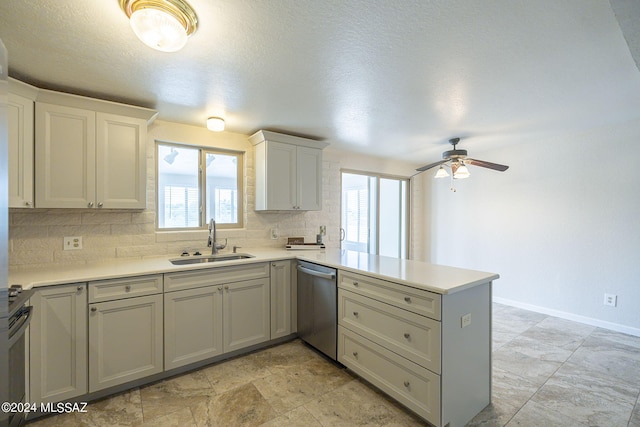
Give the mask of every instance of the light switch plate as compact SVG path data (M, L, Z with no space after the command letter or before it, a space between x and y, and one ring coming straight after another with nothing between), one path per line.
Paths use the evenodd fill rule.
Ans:
M471 313L468 313L461 317L461 328L463 328L469 326L471 323Z

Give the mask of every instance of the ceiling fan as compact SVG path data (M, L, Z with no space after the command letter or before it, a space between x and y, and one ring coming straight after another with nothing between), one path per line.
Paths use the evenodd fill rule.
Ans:
M435 177L440 178L450 176L442 166L448 164L452 171L454 179L460 179L467 178L470 174L467 169L466 165L478 166L503 172L507 170L509 166L494 163L481 160L474 159L467 157L467 150L456 149L456 145L460 142L460 138L453 138L448 141L454 148L442 153L443 160L438 161L421 167L416 169L419 173L440 165L440 167Z

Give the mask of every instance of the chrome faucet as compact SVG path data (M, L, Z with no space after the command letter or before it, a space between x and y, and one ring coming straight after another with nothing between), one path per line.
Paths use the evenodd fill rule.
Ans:
M216 224L214 219L212 218L209 223L208 227L209 233L207 246L212 248L212 255L216 255L220 249L224 249L227 244L227 239L225 238L225 244L217 244L216 231Z

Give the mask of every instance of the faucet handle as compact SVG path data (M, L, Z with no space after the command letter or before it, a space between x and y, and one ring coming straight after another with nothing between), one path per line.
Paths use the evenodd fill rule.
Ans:
M237 249L242 248L239 246L234 245L233 248L233 253L237 253Z

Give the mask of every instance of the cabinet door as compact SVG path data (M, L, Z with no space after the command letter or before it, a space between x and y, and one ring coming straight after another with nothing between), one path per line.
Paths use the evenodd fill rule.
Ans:
M146 208L146 132L147 128L145 120L104 113L96 113L96 208L115 208L142 209Z
M266 210L288 210L297 209L296 158L296 146L289 144L268 141L266 147Z
M95 112L74 108L43 103L36 103L36 131L35 135L36 161L36 205L41 208L85 208L95 206Z
M98 303L90 305L89 322L89 391L93 392L158 373L163 371L163 325L162 294Z
M222 333L222 285L172 292L164 294L164 313L165 370L171 369L213 357L222 353L223 348Z
M49 287L37 290L30 300L34 308L29 337L30 345L30 402L57 402L73 398L87 393L87 295L85 283L61 286Z
M321 210L322 206L322 150L306 147L297 147L297 209L304 210Z
M271 324L271 339L282 337L292 333L291 310L291 261L279 261L271 263Z
M270 335L269 278L266 278L224 285L223 298L223 328L224 352L232 351L270 340Z
M8 117L9 165L9 207L33 208L33 189L34 135L33 131L34 117L34 102L30 99L10 93L8 100Z

